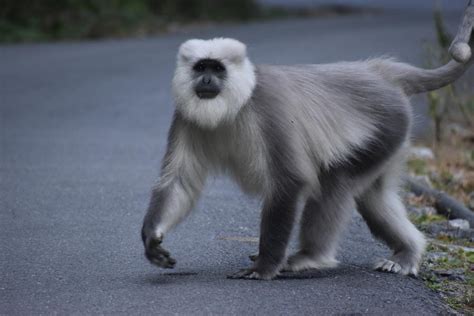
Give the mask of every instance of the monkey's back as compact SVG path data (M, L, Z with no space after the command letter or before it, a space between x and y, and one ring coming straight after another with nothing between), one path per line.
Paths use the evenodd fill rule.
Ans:
M406 140L411 126L411 110L408 99L401 89L383 79L372 67L372 62L347 62L319 65L273 66L264 65L256 67L257 83L251 102L255 112L259 113L262 120L272 124L271 132L279 135L269 135L279 143L290 147L294 159L305 174L315 174L322 167L329 170L335 166L350 165L356 169L366 169L372 165L376 165L395 152ZM310 172L316 166L317 170Z

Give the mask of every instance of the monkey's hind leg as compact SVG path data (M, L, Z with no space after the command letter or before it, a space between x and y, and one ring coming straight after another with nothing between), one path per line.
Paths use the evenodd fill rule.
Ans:
M364 218L373 234L387 243L394 253L390 259L384 259L376 263L375 269L382 271L395 273L416 275L418 271L418 266L425 247L425 241L424 237L410 221L407 216L405 207L398 194L396 185L391 185L389 175L385 175L374 183L370 189L357 199L357 208L359 212Z
M289 241L294 220L298 195L299 191L299 187L291 187L277 192L270 198L265 201L262 214L260 230L259 253L255 258L255 262L251 268L244 269L227 277L234 279L252 279L269 280L275 278L284 264L287 245Z
M310 197L307 201L304 208L301 220L300 239L300 250L289 258L283 271L301 271L311 269L318 269L331 268L337 266L338 262L335 258L339 239L342 231L351 217L352 211L354 208L354 203L352 194L339 192L336 194L324 194L318 199Z

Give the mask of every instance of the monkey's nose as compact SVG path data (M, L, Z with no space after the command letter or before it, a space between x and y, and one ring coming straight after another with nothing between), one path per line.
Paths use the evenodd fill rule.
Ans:
M211 77L207 75L204 75L202 79L202 82L207 85L211 83Z

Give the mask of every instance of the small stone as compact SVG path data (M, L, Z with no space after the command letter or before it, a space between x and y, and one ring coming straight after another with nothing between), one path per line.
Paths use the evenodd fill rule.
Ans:
M443 221L439 222L435 222L431 223L426 227L427 231L430 235L437 236L446 235L447 225L447 221Z
M453 228L445 228L443 231L443 229L438 231L435 235L439 237L443 236L447 236L452 238L461 239L466 239L470 241L474 241L474 229L462 230L463 229Z
M426 254L426 258L428 262L432 262L433 263L437 262L441 259L446 257L449 255L445 252L429 252Z
M448 228L454 229L465 230L469 230L470 228L469 222L467 220L461 219L454 219L448 221Z
M430 148L426 147L419 147L415 146L410 148L409 156L413 159L434 159L434 155L433 152Z
M466 280L466 278L464 274L454 274L450 276L448 276L448 278L449 280L465 282Z
M463 230L457 229L456 232L455 237L460 238L466 239L472 242L474 241L474 229L470 228L471 229ZM471 251L473 251L472 249L471 247Z

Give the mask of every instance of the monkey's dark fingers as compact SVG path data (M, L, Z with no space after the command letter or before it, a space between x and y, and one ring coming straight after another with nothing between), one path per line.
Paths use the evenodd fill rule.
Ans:
M153 264L159 267L170 269L175 267L176 261L175 259L169 256L169 254L163 253L146 251L145 254L146 258Z
M152 257L148 255L146 255L147 259L153 264L161 268L170 269L174 268L175 264L176 264L176 260L170 257L160 256Z
M152 239L147 245L145 251L145 255L148 260L153 264L159 267L164 268L173 268L177 261L171 257L168 251L161 247L161 239Z

